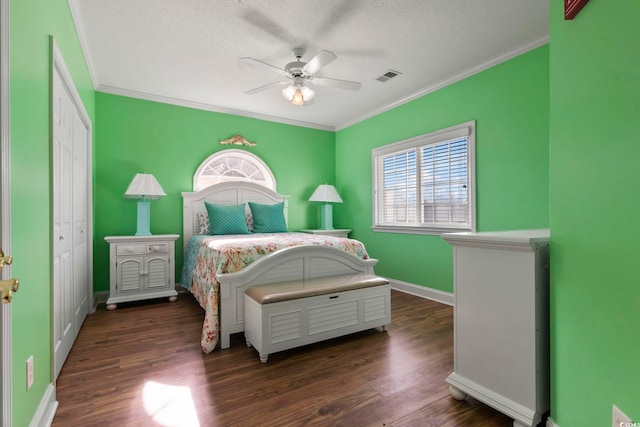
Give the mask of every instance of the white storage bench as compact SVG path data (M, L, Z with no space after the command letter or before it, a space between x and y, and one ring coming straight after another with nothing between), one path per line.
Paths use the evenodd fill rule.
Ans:
M245 336L248 346L253 346L259 353L261 362L266 364L269 354L381 326L384 331L391 320L390 309L390 285L386 279L366 274L352 274L251 287L245 293Z

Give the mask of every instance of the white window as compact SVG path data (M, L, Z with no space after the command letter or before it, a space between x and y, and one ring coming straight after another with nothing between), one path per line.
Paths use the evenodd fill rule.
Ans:
M475 231L475 120L456 126L373 149L372 153L373 187L373 229L377 231L434 234L453 231Z
M195 192L214 184L231 181L240 181L251 182L262 185L276 192L276 181L269 167L260 158L253 154L242 150L234 149L226 149L213 154L203 161L194 175L193 182L193 188Z

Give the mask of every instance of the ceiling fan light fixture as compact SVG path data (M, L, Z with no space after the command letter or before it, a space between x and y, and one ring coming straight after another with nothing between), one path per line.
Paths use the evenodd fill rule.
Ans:
M356 91L361 88L361 83L352 81L342 80L315 76L324 67L337 59L336 55L330 51L322 50L307 62L302 61L302 57L304 53L304 49L300 48L295 48L292 52L296 58L296 60L285 65L283 69L256 59L248 57L242 57L241 61L254 65L260 66L276 72L282 76L286 76L291 82L288 87L282 90L282 95L289 101L296 106L300 106L314 98L315 92L306 85L330 86L347 90ZM246 94L252 95L277 86L287 85L288 81L281 79L281 80L246 91Z
M313 90L306 86L302 84L297 84L289 86L282 91L283 96L294 105L300 106L305 104L303 102L309 101L313 98L315 94Z

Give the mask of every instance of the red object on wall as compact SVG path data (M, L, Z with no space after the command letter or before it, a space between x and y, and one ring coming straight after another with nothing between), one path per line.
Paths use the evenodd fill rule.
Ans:
M564 0L564 5L565 13L564 11L565 20L572 20L580 11L586 4L590 0Z

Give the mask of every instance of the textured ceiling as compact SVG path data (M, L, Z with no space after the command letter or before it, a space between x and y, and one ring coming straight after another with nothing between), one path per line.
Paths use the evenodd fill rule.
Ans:
M331 130L340 129L538 46L548 41L548 0L296 0L69 0L95 87L101 91ZM316 93L315 99L300 108L283 99L280 87L248 96L244 91L280 80L281 76L266 68L252 66L240 61L240 57L250 57L281 67L295 59L291 52L297 46L307 50L302 60L307 61L322 49L334 52L339 58L319 71L317 76L362 82L359 92L310 85ZM403 73L384 83L375 80L390 69Z

